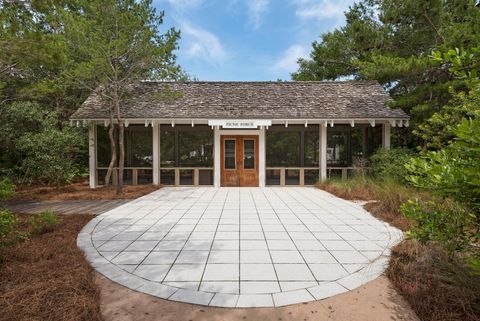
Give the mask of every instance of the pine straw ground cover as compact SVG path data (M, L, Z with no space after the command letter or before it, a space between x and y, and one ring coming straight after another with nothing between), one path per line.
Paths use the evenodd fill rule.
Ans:
M473 274L460 257L453 258L446 255L445 251L432 243L422 244L414 240L405 240L392 249L390 261L386 274L398 292L408 301L412 308L422 321L480 321L480 276ZM404 231L408 230L411 223L401 214L398 207L410 197L417 196L429 197L419 194L416 190L391 182L380 182L362 179L355 179L344 181L328 181L317 186L339 197L350 200L357 200L374 201L364 205L364 208L378 218Z
M88 181L85 180L77 182L64 186L58 188L54 186L42 186L44 185L18 187L14 197L15 200L102 200L125 199L134 199L150 193L160 188L160 186L152 185L126 185L124 186L122 195L116 195L115 187L113 186L99 187L95 189L90 189L89 186Z
M38 235L32 235L28 241L20 242L13 246L0 248L0 320L10 321L25 320L44 320L91 321L102 320L100 313L99 292L94 282L94 273L81 251L76 245L76 238L81 228L94 217L90 215L72 215L68 216L60 216L61 221L45 233ZM21 223L19 231L31 231L31 227L28 221L28 215L20 215Z

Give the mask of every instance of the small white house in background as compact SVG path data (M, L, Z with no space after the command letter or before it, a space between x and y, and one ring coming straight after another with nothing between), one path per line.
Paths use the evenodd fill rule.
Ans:
M389 148L391 127L408 126L409 116L401 110L392 110L386 105L390 98L383 88L373 81L318 82L146 82L133 86L130 97L120 108L126 126L125 137L126 157L125 184L201 185L228 186L311 185L330 176L339 175L344 177L357 168L360 161L380 147ZM72 124L89 126L90 178L91 189L102 184L110 158L107 130L109 115L99 96L94 92L71 117Z

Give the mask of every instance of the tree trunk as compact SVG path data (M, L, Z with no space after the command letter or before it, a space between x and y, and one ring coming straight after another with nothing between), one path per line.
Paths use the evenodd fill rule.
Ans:
M116 112L119 131L119 152L118 179L116 191L116 194L119 195L123 192L123 188L124 166L125 157L124 144L124 124L121 118L120 107L120 98L117 86L114 87L115 110Z
M120 195L123 191L123 187L124 167L125 154L124 151L124 125L122 121L119 125L119 165L118 182L116 191L117 195Z
M112 175L113 170L117 159L115 135L115 129L113 121L113 117L111 117L108 133L110 142L111 154L111 159L107 172L105 176L105 186L109 186Z

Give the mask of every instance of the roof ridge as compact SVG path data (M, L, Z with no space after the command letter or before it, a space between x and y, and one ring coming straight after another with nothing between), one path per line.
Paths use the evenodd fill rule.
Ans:
M206 80L200 81L175 81L167 80L169 81L159 80L142 80L141 83L172 83L195 84L203 84L201 83L210 84L217 84L215 83L224 84L222 83L229 84L237 84L235 83L244 84L306 84L316 84L320 83L325 84L333 84L352 83L356 84L363 83L374 83L379 84L377 80L365 80L351 80L331 81L327 80L319 81L210 81Z

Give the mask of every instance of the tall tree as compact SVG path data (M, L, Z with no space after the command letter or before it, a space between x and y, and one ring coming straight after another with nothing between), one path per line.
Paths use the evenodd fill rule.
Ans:
M363 0L353 5L345 14L347 25L321 35L321 40L313 43L313 48L309 59L299 59L299 70L291 75L294 80L331 80L349 78L378 80L390 93L394 100L390 106L394 108L401 108L412 116L411 127L418 138L413 143L420 144L427 148L438 148L438 143L434 143L424 131L425 121L442 109L453 96L451 91L467 90L464 80L455 78L443 64L429 58L433 50L447 51L452 48L469 48L477 46L480 41L480 10L474 0L432 0L428 1L406 0L402 1L390 0ZM440 139L440 145L448 144Z
M68 9L72 15L79 12L76 1L68 0L47 0L43 1L0 1L0 110L8 104L17 101L34 101L51 110L57 112L61 119L66 119L79 105L86 97L88 93L72 83L65 82L63 72L70 59L65 46L65 37L62 26L60 12Z
M123 185L124 157L124 131L125 125L121 111L121 106L136 83L146 79L173 79L182 74L181 70L175 62L174 51L177 47L179 32L172 28L163 33L159 32L163 21L164 12L157 13L150 0L105 0L103 1L84 1L82 15L72 14L69 10L65 10L65 28L67 45L73 57L73 65L66 71L71 80L99 94L110 114L109 133L112 155L110 164L105 181L108 185L113 168L117 161L117 143L114 132L118 130L118 144L119 150L118 165L119 171L117 187L117 193L121 193Z

